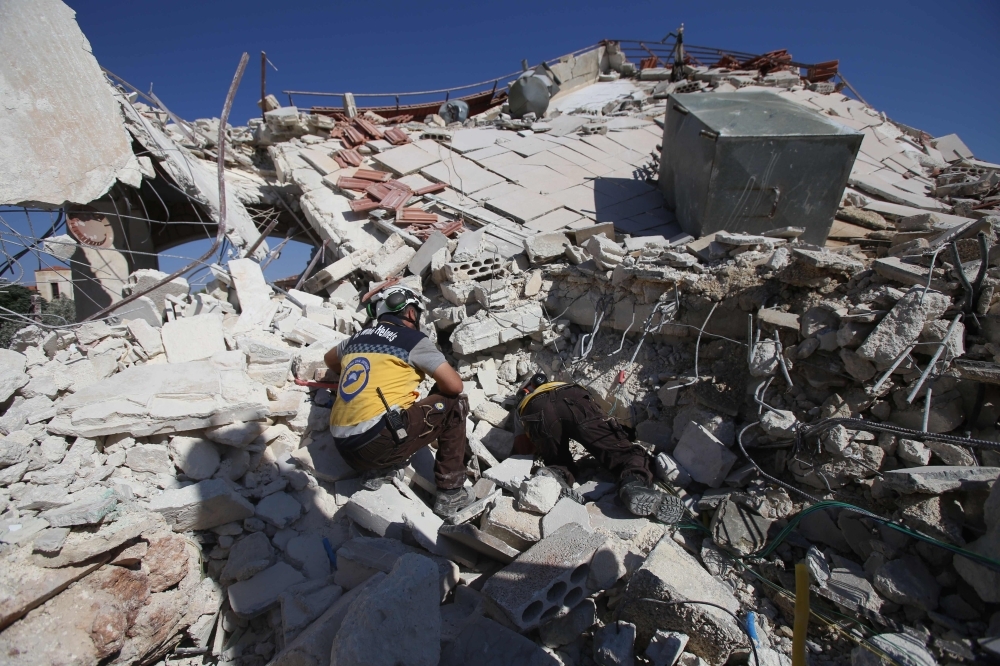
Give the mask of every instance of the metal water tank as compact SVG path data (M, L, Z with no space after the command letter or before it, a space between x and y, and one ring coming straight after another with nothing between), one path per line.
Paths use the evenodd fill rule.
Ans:
M819 245L825 242L864 135L768 90L725 93L695 93L671 95L667 101L659 180L668 208L673 209L683 230L697 237L721 230L754 234L788 226L804 227L802 240Z

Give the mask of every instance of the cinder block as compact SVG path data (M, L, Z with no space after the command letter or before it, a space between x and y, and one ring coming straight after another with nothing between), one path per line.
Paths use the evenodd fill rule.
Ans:
M590 571L590 561L594 554L605 542L605 537L591 533L576 524L569 524L535 545L490 579L483 588L484 604L487 614L494 619L519 631L527 631L564 614L574 607L587 595L587 582Z
M492 276L498 276L504 273L502 257L482 256L472 261L447 263L444 267L444 273L447 281L456 282L477 279Z

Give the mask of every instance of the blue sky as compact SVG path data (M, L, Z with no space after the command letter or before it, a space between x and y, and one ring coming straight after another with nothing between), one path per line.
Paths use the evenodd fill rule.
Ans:
M801 63L839 59L842 72L871 105L894 119L937 136L957 132L979 158L1000 162L1000 134L997 130L1000 89L995 84L995 67L1000 58L1000 2L923 0L870 2L807 3L776 0L759 5L721 0L711 3L650 1L506 2L322 2L311 0L289 2L229 1L68 0L100 63L144 91L150 86L174 112L187 119L218 116L230 81L242 51L250 52L250 62L230 121L240 125L259 113L259 53L263 49L279 71L268 70L268 91L278 94L284 89L367 92L431 89L471 83L517 70L522 58L533 64L607 39L659 39L685 22L688 43L757 53L785 47ZM303 247L287 253L267 271L272 279L302 270ZM177 248L186 255L197 256L197 249ZM175 261L163 260L164 271L174 267Z

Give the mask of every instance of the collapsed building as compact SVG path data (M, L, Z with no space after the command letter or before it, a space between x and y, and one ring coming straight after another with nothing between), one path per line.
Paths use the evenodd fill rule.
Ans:
M790 664L802 591L811 608L806 645L811 663L987 663L1000 657L1000 390L1000 277L993 248L1000 225L1000 166L977 160L956 135L933 138L847 96L835 62L805 66L781 50L761 56L669 43L606 42L520 74L521 92L490 87L442 104L359 108L349 93L340 107L282 107L274 95L261 99L262 117L234 128L222 117L185 122L159 100L100 70L67 6L48 0L31 10L11 2L0 9L5 81L21 93L16 109L0 121L5 140L0 202L60 212L54 228L22 245L71 265L80 325L27 322L0 356L0 647L7 663L468 664ZM327 427L332 398L323 353L367 323L361 303L376 290L401 282L426 302L425 327L465 380L476 504L451 525L433 515L433 449L415 454L402 481L367 492L339 455ZM614 481L580 450L574 494L552 486L529 457L512 455L511 394L538 370L583 385L655 455L660 483L684 500L692 520L672 527L631 515L617 501ZM212 280L197 294L182 276L160 272L156 254L198 237L216 239L209 253L188 267L209 269ZM268 282L261 268L276 255L266 239L285 235L314 244L313 261L294 279ZM17 29L42 12L49 32Z

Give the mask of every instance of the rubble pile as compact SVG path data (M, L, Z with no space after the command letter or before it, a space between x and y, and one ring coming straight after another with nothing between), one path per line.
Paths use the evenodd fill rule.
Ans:
M26 326L0 356L0 649L9 663L116 663L359 664L790 664L795 563L808 562L815 609L838 622L813 621L808 642L811 663L876 663L879 652L901 663L983 663L1000 655L1000 575L994 565L1000 544L1000 328L1000 273L990 249L998 239L996 166L976 161L956 137L930 141L853 100L781 70L760 74L694 67L685 82L668 84L646 68L630 79L613 76L629 68L614 58L599 82L556 97L545 119L512 119L499 107L462 123L389 121L370 112L336 118L269 103L264 120L228 130L227 177L242 205L285 205L327 245L324 259L292 289L267 283L256 259L233 256L198 294L181 278L142 296L111 318L70 327ZM783 228L759 236L724 230L696 240L680 230L654 184L666 97L679 90L728 91L762 86L865 132L866 138L826 246L800 243L801 228ZM323 354L365 324L364 295L394 282L415 289L425 301L423 325L464 379L469 405L470 479L478 501L449 525L433 514L433 448L417 452L402 479L368 491L338 453L328 429L332 394ZM677 527L630 515L618 501L614 480L580 449L571 489L541 473L532 457L513 455L512 394L537 371L585 386L655 457L659 481L683 499L694 520ZM192 160L211 160L219 121L199 120L186 132L163 113L120 95L120 99ZM131 274L125 291L138 294L167 275L147 268Z

